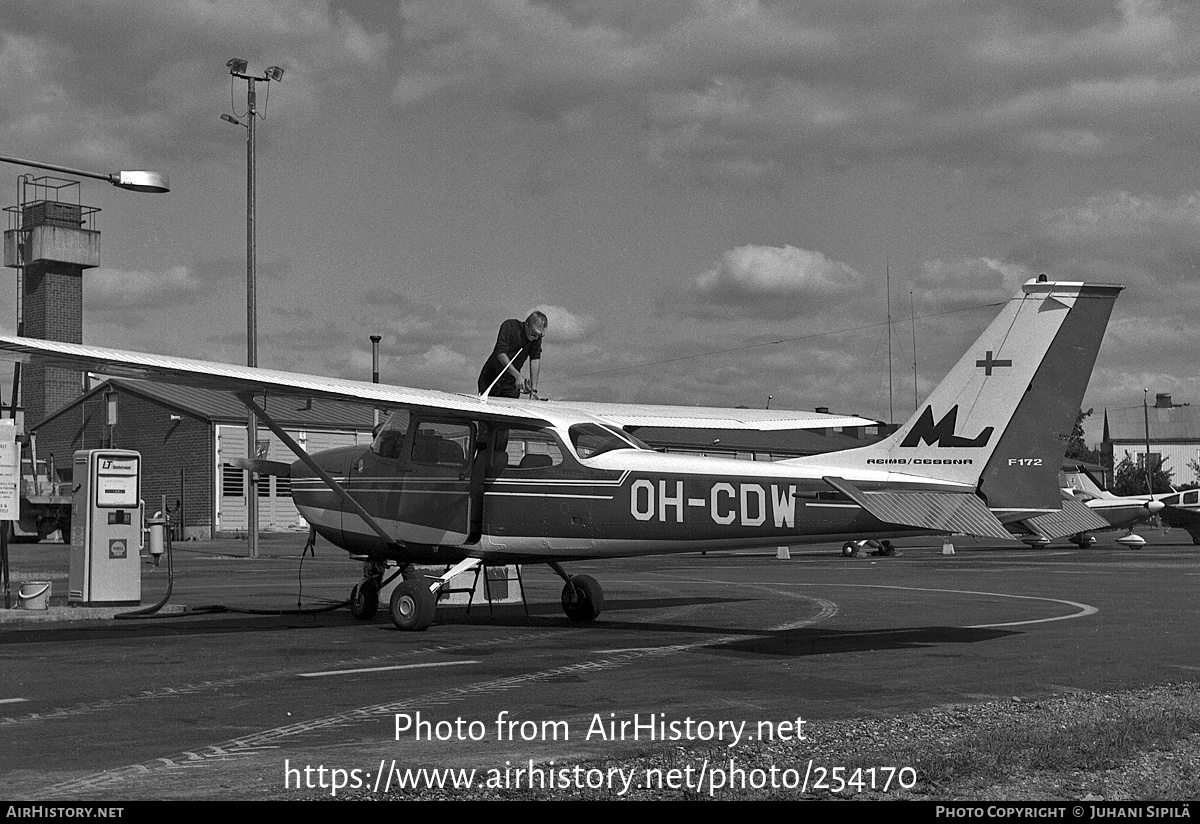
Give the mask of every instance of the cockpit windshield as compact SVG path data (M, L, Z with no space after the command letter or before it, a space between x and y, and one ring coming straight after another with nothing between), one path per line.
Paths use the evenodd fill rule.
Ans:
M401 457L405 439L410 423L410 413L406 410L398 410L391 414L373 441L371 447L374 453L385 458L397 459Z
M596 424L573 424L568 431L573 446L579 457L585 459L617 449L645 449L635 438L625 433Z

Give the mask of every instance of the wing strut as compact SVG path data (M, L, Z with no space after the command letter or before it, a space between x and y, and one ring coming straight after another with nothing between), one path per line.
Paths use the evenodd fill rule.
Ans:
M239 398L284 444L336 494L387 543L402 549L405 545L390 534L339 484L302 448L254 401L253 396L246 394L239 394Z

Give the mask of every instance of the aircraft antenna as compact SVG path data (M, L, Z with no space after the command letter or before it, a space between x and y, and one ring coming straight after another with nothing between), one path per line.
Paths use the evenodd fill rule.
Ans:
M500 378L504 375L507 370L507 366L504 366L496 377L483 393L480 396L480 400L486 403L492 389L498 382ZM524 349L522 346L510 360L510 362L519 358Z
M890 265L885 258L885 268L887 299L887 333L888 355L889 401L889 423L895 422L895 418L893 402L893 365L892 342L892 320L890 300Z

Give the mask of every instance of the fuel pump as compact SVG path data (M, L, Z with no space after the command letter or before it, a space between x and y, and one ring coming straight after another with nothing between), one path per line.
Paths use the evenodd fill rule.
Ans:
M71 551L69 577L69 603L88 606L138 605L141 601L141 579L142 505L140 495L141 455L135 451L111 449L78 450L74 453L73 478L75 489L72 506Z

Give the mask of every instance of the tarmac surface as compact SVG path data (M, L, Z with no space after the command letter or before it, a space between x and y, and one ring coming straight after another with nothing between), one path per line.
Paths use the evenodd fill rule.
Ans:
M34 801L118 801L140 799L276 799L329 797L337 784L372 788L410 768L462 768L508 776L531 761L565 766L712 739L728 744L731 755L747 736L786 738L803 733L802 720L885 716L942 705L1200 680L1196 595L1200 580L1200 549L1179 529L1164 535L1146 530L1147 547L1128 550L1109 532L1090 550L1057 544L1045 549L955 541L955 555L943 555L940 539L901 540L899 556L842 558L838 545L795 547L784 561L774 551L698 554L566 564L568 572L593 574L605 589L605 611L593 625L572 625L560 611L561 580L543 565L523 568L527 605L439 607L436 624L419 634L396 631L384 605L373 621L356 621L341 604L359 577L361 566L327 543L302 560L303 534L263 538L258 559L248 559L244 541L176 543L169 606L191 611L140 618L85 617L59 604L67 588L69 550L55 543L11 546L13 598L21 581L48 580L55 586L50 611L0 610L0 798ZM166 564L143 567L143 606L159 602L168 585Z

